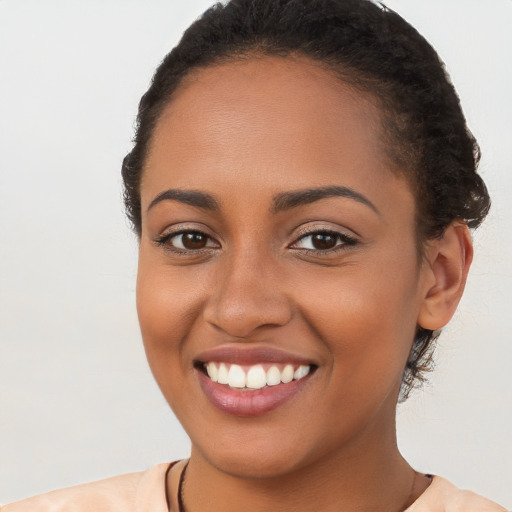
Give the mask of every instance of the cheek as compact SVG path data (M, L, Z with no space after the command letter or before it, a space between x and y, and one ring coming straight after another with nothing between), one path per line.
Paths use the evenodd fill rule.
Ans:
M415 259L403 261L382 258L367 265L348 266L339 270L338 275L321 278L317 275L309 275L295 291L301 295L302 315L317 333L331 353L332 373L337 378L341 375L344 381L364 386L379 382L393 386L400 379L413 341L418 313L417 273Z
M194 283L202 283L197 277L188 275L190 271L182 268L166 266L146 255L142 249L139 258L139 266L137 280L137 309L141 331L148 362L156 379L160 386L165 385L166 375L173 375L172 383L178 383L182 373L178 371L183 358L186 338L192 329L199 310L203 292L200 286Z
M154 255L151 250L141 247L139 255L139 262L137 280L137 309L141 328L145 343L156 344L163 342L168 345L180 339L190 327L190 323L200 309L200 305L207 287L203 276L192 267L185 267L166 265L158 255Z

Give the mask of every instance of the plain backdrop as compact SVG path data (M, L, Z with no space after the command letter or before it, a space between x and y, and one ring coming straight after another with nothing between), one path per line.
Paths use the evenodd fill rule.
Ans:
M102 0L0 0L0 504L56 488L126 472L143 470L156 463L188 456L189 442L154 383L146 363L137 323L134 298L137 244L122 213L120 163L130 146L138 100L148 85L153 70L191 21L212 3L208 0L168 1ZM487 181L494 203L488 222L475 234L476 257L465 295L455 317L440 339L437 369L428 386L414 394L398 411L399 444L404 454L419 471L437 473L512 508L512 341L511 337L512 295L512 200L512 0L389 0L388 4L416 26L439 51L458 90L469 124L482 146L481 172Z

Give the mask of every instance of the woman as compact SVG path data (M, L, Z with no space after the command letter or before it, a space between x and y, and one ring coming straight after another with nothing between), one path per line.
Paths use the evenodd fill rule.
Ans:
M187 31L179 45L164 59L140 105L135 146L123 162L126 207L140 241L137 305L147 358L164 396L193 441L190 460L55 493L5 507L5 511L40 510L210 510L349 510L410 511L505 510L489 501L457 489L441 477L418 473L401 457L396 444L395 419L398 397L405 398L428 366L435 334L450 320L461 297L472 258L471 228L477 227L490 208L486 188L476 171L479 150L466 125L457 97L437 57L426 41L397 15L368 1L239 0L212 8Z

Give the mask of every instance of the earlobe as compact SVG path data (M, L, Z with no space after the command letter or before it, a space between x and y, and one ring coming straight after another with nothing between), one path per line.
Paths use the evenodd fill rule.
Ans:
M467 276L473 257L473 249L471 235L466 224L460 221L453 221L447 228L441 238L430 241L427 250L425 265L427 265L428 280L423 291L423 301L420 308L418 319L418 325L426 329L435 330L445 326L453 316L464 290Z

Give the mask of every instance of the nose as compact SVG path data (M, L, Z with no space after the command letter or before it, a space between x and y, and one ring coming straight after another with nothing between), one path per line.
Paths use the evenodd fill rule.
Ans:
M290 302L283 288L279 270L276 265L258 256L240 255L226 260L221 267L216 269L215 289L203 309L204 320L229 336L240 338L249 338L265 328L284 326L289 322L292 316L292 310Z

